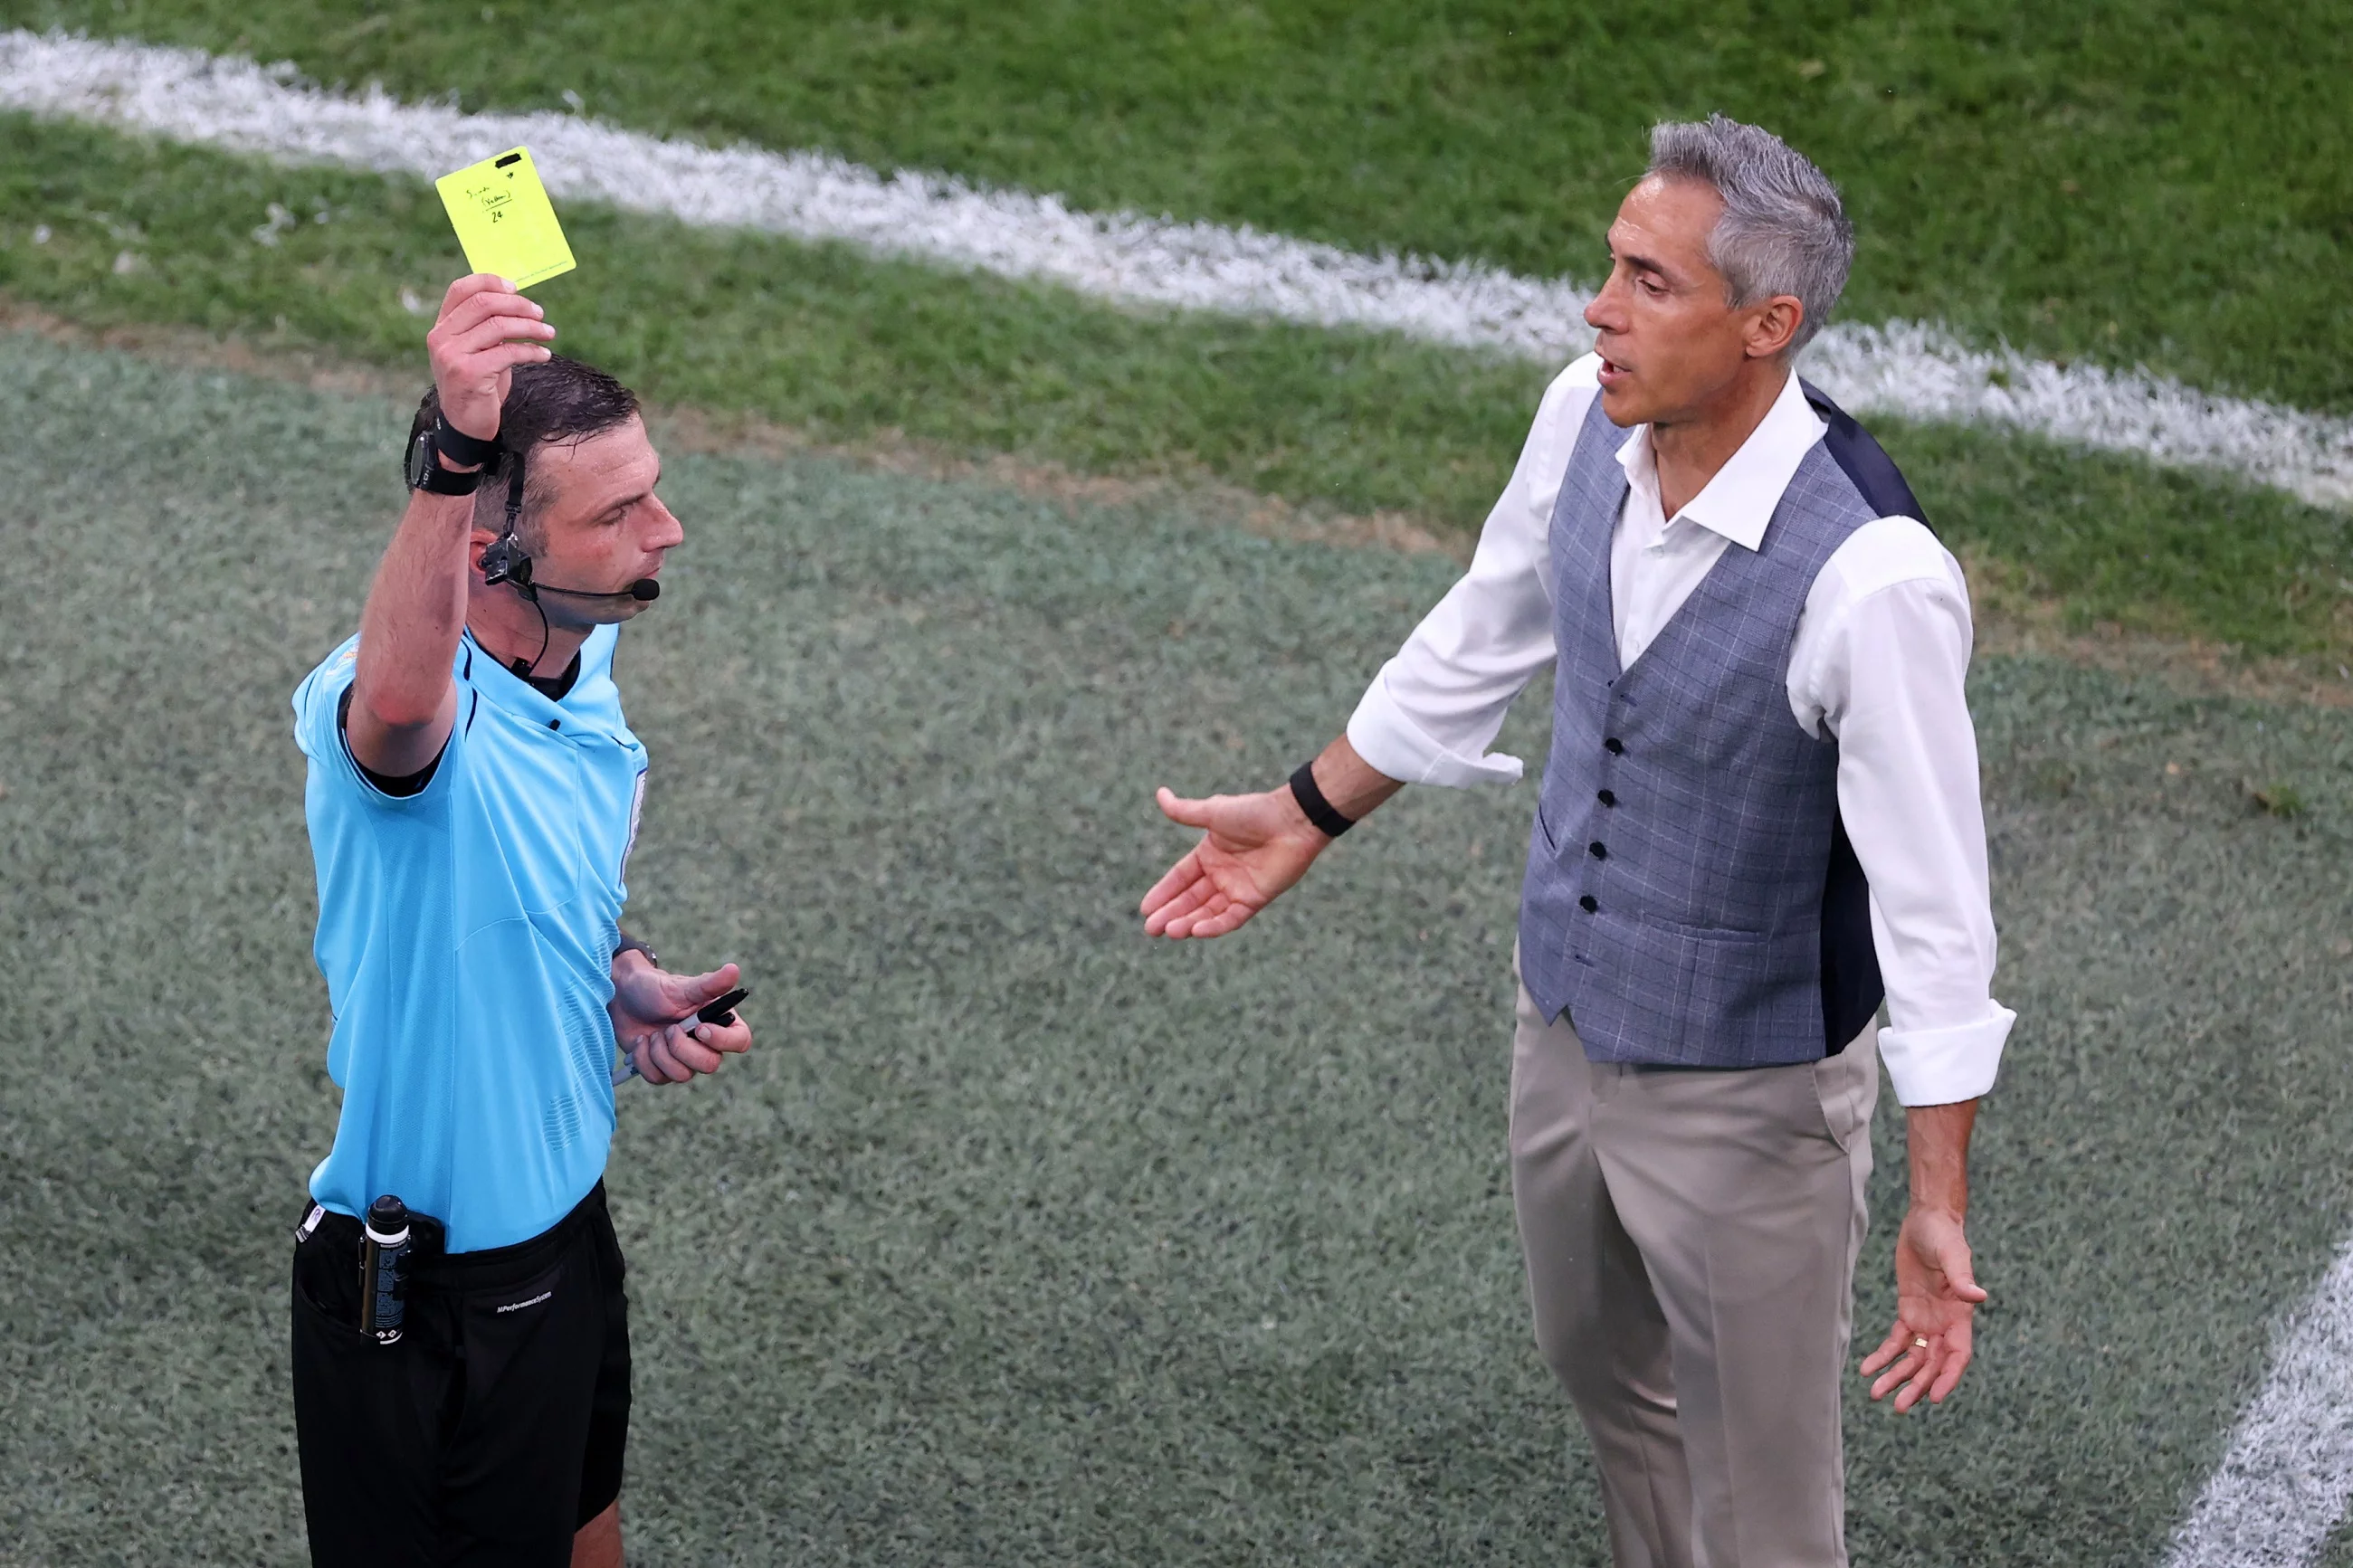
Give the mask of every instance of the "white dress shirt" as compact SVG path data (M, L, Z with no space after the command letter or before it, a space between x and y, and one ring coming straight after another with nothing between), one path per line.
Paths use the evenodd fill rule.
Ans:
M1989 994L1996 956L1975 736L1963 689L1974 634L1960 566L1918 520L1886 516L1862 526L1829 558L1808 595L1792 647L1786 685L1792 714L1808 733L1837 739L1840 812L1871 888L1872 924L1890 1016L1879 1045L1899 1100L1908 1107L1971 1100L1990 1089L2014 1016ZM1519 778L1521 760L1490 752L1512 700L1556 655L1548 530L1566 468L1598 388L1596 356L1574 362L1547 389L1512 479L1487 519L1471 567L1377 676L1346 727L1353 747L1376 770L1406 782L1458 786ZM1663 515L1649 426L1636 426L1616 452L1631 487L1611 542L1611 603L1620 663L1631 667L1728 547L1757 550L1790 478L1825 430L1792 374L1764 421L1699 494L1671 520Z

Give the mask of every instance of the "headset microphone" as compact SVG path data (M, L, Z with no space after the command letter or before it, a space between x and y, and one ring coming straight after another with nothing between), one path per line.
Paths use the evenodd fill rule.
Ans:
M609 593L595 593L541 585L541 591L582 597L601 598L627 597L638 602L652 602L659 596L660 586L657 579L644 578L634 581L622 589Z
M653 578L640 578L615 591L593 591L565 588L534 582L533 559L516 535L524 493L524 456L520 450L506 454L510 464L502 533L485 549L480 563L486 586L508 584L538 612L543 631L539 653L528 661L517 657L511 667L518 677L529 679L552 638L552 627L540 600L542 593L588 599L628 599L638 603L649 603L659 597L660 584Z
M534 582L530 575L529 557L524 554L504 578L485 581L508 581L528 598L545 594L587 599L628 599L641 603L650 603L659 597L660 586L657 580L649 578L638 579L617 591L596 591L570 589Z
M533 559L516 536L524 488L524 465L522 453L512 453L503 532L485 550L481 563L486 585L511 584L524 599L535 601L541 593L586 599L629 599L642 604L659 599L661 585L653 578L641 578L613 591L576 590L535 582Z

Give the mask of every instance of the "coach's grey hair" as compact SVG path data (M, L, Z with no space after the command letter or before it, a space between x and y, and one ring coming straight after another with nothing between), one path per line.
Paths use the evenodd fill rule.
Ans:
M1768 131L1714 113L1706 121L1662 122L1651 129L1649 176L1704 182L1720 195L1725 209L1709 237L1708 258L1726 280L1730 304L1737 309L1777 295L1793 295L1803 306L1803 318L1789 352L1801 348L1823 324L1841 293L1854 257L1854 237L1837 188L1815 164Z

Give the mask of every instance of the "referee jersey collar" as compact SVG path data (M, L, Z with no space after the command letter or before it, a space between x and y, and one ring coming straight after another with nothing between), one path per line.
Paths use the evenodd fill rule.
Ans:
M501 661L477 640L470 626L460 637L457 678L499 707L562 731L586 724L588 715L567 700L580 693L586 682L585 643L582 652L582 670L562 700L552 698Z

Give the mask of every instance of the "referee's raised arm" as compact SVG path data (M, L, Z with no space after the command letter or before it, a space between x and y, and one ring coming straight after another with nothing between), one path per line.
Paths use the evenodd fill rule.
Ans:
M462 492L416 487L364 603L346 736L353 758L372 773L398 778L433 764L448 740L457 704L451 661L467 617L475 495ZM478 471L488 458L461 462L455 454L496 441L512 369L549 360L555 332L540 308L499 277L475 273L452 283L427 340L444 425L443 439L426 444L425 458L453 477Z

